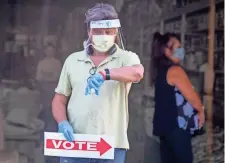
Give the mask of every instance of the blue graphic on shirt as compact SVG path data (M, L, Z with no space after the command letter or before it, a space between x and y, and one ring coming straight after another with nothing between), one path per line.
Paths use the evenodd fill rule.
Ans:
M198 126L198 120L197 113L193 107L191 105L184 97L177 88L174 89L175 93L176 103L178 111L177 119L178 125L178 127L188 131L191 133L189 134L194 134L195 131L199 129Z
M186 121L183 117L179 116L178 117L178 124L180 128L186 129L187 125L187 122Z
M194 113L194 111L192 107L189 103L186 103L183 107L184 115L189 117L190 118Z
M183 96L178 93L175 94L176 98L176 102L178 106L182 105L184 101L184 100Z

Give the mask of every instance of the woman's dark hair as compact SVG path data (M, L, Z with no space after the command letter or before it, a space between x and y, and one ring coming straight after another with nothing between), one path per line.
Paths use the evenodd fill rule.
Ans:
M163 35L162 35L158 32L157 32L153 34L152 48L151 53L150 65L151 79L151 84L153 84L155 83L155 79L157 75L157 73L160 67L162 67L169 66L174 64L167 56L166 58L165 52L165 48L166 48L169 41L171 37L174 37L180 40L178 36L176 34L172 33L166 33Z

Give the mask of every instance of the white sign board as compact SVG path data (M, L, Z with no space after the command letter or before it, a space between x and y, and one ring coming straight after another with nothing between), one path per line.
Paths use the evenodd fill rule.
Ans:
M92 135L74 134L75 141L71 142L67 141L61 133L45 132L45 134L44 155L49 156L69 157L86 158L108 159L114 159L114 153L113 138L109 136L103 135Z

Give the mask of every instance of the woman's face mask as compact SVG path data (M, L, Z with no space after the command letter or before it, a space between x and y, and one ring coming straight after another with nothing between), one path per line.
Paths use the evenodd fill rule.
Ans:
M175 38L171 38L167 46L167 47L170 51L170 55L172 53L171 57L172 55L172 57L180 60L181 62L184 58L185 53L184 48L180 47L181 45L180 46L180 42L179 40Z
M177 48L174 50L173 57L180 59L182 61L184 58L185 53L184 48Z

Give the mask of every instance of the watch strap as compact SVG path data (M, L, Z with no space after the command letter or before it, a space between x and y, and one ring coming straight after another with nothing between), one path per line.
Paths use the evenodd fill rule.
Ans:
M110 76L110 72L108 68L105 69L106 76L106 80L110 80L111 79Z

